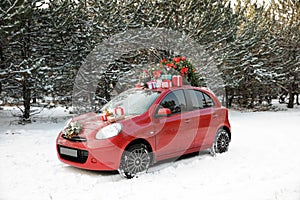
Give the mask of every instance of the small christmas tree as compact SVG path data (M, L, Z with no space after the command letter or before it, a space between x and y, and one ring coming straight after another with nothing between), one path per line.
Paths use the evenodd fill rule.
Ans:
M150 66L148 69L144 69L141 74L140 77L140 82L146 82L152 79L160 79L163 74L177 75L181 75L185 79L184 83L189 84L193 86L205 86L204 81L204 80L199 74L196 68L183 56L179 56L173 58L169 60L165 59L162 59L159 64Z

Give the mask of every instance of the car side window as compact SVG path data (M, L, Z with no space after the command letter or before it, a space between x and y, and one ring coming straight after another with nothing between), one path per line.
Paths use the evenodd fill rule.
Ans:
M171 92L164 98L160 104L160 106L164 108L168 108L171 110L172 114L180 113L186 111L186 102L184 94L182 90L178 90Z
M202 92L195 90L187 90L191 101L191 109L194 110L202 109L203 107L203 96Z
M191 102L191 108L192 110L196 110L210 107L214 106L214 103L212 99L206 94L200 91L194 90L188 90L188 92Z
M210 96L206 95L208 94L203 93L203 98L204 96L203 101L204 99L203 103L203 107L205 108L212 107L214 106L214 103Z

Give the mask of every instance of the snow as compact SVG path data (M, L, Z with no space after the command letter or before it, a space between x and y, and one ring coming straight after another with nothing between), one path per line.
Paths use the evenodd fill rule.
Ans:
M35 118L36 122L25 125L15 124L15 118L11 116L12 109L0 110L0 161L0 200L31 200L35 199L44 200L69 200L85 199L89 200L110 199L176 199L199 198L209 200L217 199L228 200L242 199L276 200L300 200L300 157L298 152L300 141L299 127L300 107L296 108L277 112L241 112L230 110L230 118L232 126L232 141L228 152L212 158L206 150L198 155L189 156L176 162L165 162L151 168L149 173L141 175L137 178L129 180L121 178L118 174L107 172L96 172L78 169L62 163L57 159L55 144L56 137L59 131L64 127L65 121L70 116L64 108L45 109Z

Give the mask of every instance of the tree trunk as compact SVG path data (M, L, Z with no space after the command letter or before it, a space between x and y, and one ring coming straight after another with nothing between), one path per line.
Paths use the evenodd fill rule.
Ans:
M299 105L300 105L299 100L299 94L296 94L296 104Z
M286 107L290 108L294 108L294 105L295 95L297 95L297 91L296 93L298 85L294 82L292 83L291 84L291 85L289 89L289 99L288 106ZM294 77L295 79L296 81L296 77Z
M228 94L228 90L225 86L225 105L228 109L229 107L229 103Z
M231 108L232 107L232 103L234 98L234 90L230 89L226 87L225 90L225 96L226 106L227 108Z
M294 93L290 91L289 92L289 99L287 107L289 108L293 108L294 106Z
M23 118L26 119L24 120L29 119L30 115L30 106L31 94L31 90L27 84L28 83L24 83L23 86L23 101L24 109Z

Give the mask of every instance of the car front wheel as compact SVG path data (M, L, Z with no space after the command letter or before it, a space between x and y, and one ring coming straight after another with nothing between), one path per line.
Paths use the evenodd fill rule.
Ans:
M151 156L149 151L148 150L146 145L142 144L136 144L131 146L126 150L123 153L120 165L119 172L123 177L127 178L131 178L135 177L137 173L146 172L148 169L150 165L151 161Z

